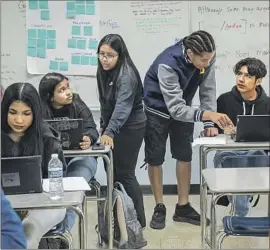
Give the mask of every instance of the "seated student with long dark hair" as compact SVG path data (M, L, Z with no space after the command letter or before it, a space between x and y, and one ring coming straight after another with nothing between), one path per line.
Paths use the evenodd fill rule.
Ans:
M49 125L43 121L41 114L41 105L37 90L29 83L14 83L7 88L4 93L1 105L1 157L14 157L40 155L42 156L42 168L43 178L48 178L48 163L52 154L58 154L59 158L62 162L64 171L66 170L66 164L64 158L58 133L49 127ZM28 211L27 217L23 218L23 224L27 240L27 245L28 249L38 249L39 242L43 235L64 219L66 213L66 209L47 210L38 210Z
M82 118L84 131L82 141L80 145L81 149L87 149L96 142L99 136L91 111L81 99L79 95L72 92L68 78L62 74L53 72L45 75L41 80L39 86L39 93L43 107L43 119L63 119L67 118L72 119L77 119ZM88 183L94 176L97 169L97 160L93 157L73 157L75 158L66 157L66 161L68 165L67 170L67 177L83 177ZM76 215L74 211L68 208L65 223L66 232L70 232L74 224Z
M132 198L137 214L138 220L143 228L146 226L146 223L142 193L135 174L136 165L139 152L144 137L146 117L143 108L142 100L143 96L143 88L139 73L130 56L127 48L121 36L116 34L109 34L102 38L98 47L98 55L99 59L97 73L97 79L99 94L99 98L101 106L101 143L105 145L110 145L113 150L114 176L114 181L118 181L122 183L128 195Z

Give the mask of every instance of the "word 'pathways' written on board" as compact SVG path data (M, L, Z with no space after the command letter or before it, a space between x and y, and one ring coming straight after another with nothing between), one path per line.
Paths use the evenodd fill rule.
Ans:
M95 75L98 61L96 53L98 45L100 22L100 8L99 1L87 0L54 1L42 0L31 0L27 2L26 11L27 45L27 69L29 74L45 74L52 71L62 73L66 75Z

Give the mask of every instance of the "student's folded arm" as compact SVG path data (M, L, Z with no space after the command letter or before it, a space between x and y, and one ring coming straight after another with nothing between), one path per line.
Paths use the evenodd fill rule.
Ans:
M93 144L97 141L99 136L98 133L95 122L94 121L92 113L88 107L87 107L85 103L83 103L83 108L78 115L78 117L83 119L84 135L89 137L91 141L91 144Z
M193 122L202 121L203 110L188 106L183 98L183 92L180 86L178 74L170 67L161 63L158 68L158 78L160 86L161 91L163 95L164 100L170 114L173 119L185 122Z
M217 107L216 100L216 89L215 68L215 59L214 59L206 70L206 72L204 73L202 81L200 85L199 89L200 107L202 110L213 111L215 112ZM214 123L211 121L204 121L204 128L210 127L214 127Z
M130 114L132 110L136 91L136 83L128 76L124 76L118 84L117 89L116 104L110 120L108 125L105 130L104 135L107 135L113 138L115 135L119 133L120 129L125 123L130 115Z

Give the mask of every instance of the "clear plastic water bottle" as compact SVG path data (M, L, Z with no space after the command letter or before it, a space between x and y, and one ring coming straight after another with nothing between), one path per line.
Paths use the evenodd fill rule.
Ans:
M54 200L61 200L64 194L63 183L63 165L59 158L58 159L58 154L52 154L51 157L51 159L48 164L48 168L49 186L49 194L51 199Z

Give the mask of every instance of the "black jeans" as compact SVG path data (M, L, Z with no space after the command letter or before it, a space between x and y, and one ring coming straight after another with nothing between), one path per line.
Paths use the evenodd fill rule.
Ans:
M113 157L114 169L114 181L120 182L124 187L127 193L133 201L135 209L137 213L137 217L142 227L146 227L146 222L142 192L139 184L135 175L135 171L139 152L142 144L145 132L145 126L138 129L128 128L122 128L119 134L115 136L114 141Z

